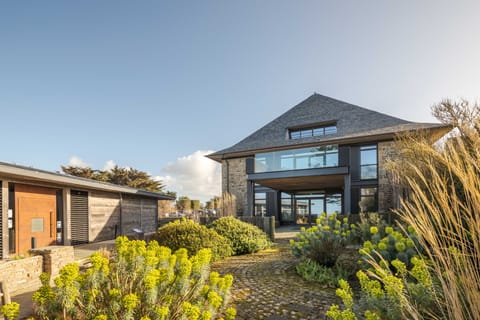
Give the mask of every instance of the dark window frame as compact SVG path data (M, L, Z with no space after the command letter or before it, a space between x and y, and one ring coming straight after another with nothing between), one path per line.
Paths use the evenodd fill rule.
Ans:
M328 125L318 126L302 128L292 129L288 129L289 139L292 140L311 137L321 136L335 134L337 133L337 128L336 124L330 124Z
M359 171L360 176L360 180L369 180L378 179L378 149L377 145L364 145L366 146L361 146L359 151L360 155L359 159L360 169L360 173ZM363 163L362 160L362 152L364 151L366 152L374 150L375 152L375 163ZM364 176L362 168L367 168L369 167L375 167L375 175L374 177L368 176Z
M359 212L374 212L378 211L378 187L374 186L376 187L364 186L366 187L361 187L359 191ZM366 211L362 211L361 204L362 203L363 203L365 199L372 199L373 201L373 205L372 203L373 208L367 209ZM363 191L367 191L368 190L374 190L374 192L372 193L365 193L364 195ZM369 203L365 204L368 205L368 204Z

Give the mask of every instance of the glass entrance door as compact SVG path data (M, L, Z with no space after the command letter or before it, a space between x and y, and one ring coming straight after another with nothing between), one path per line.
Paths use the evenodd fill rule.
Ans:
M315 224L317 219L322 213L326 212L327 214L340 213L342 212L342 193L329 193L325 194L319 193L321 194L304 194L296 195L294 202L295 203L294 207L296 216L296 220L297 224Z
M295 207L297 220L297 224L308 224L315 223L316 220L324 210L325 206L325 202L324 197L320 197L316 196L317 197L304 197L295 199Z
M319 198L317 199L310 199L310 212L309 223L315 224L316 223L316 219L320 217L320 216L324 211L324 207L325 203L324 198Z

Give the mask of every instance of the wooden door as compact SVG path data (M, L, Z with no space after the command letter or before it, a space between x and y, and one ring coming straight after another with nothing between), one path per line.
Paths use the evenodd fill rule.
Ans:
M55 244L56 236L56 189L52 189L43 187L15 184L15 198L16 224L17 236L16 242L17 254L24 253L31 249L32 241L33 236L36 242L36 247L41 247Z

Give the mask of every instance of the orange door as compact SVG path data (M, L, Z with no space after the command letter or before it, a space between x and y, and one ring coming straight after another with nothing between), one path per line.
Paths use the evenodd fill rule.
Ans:
M55 243L56 233L56 189L52 189L43 187L15 184L15 198L16 224L17 236L16 242L17 254L24 253L31 249L32 239L34 237L36 241L36 247L41 247L51 245Z

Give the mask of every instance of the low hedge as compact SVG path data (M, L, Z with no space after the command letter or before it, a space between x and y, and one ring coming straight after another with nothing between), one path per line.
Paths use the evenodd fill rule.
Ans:
M155 240L161 245L168 247L174 251L183 248L187 249L189 256L196 255L199 250L203 248L210 248L212 252L212 260L218 260L231 255L233 252L228 240L213 230L194 222L193 220L182 219L167 224L159 228L155 236Z
M238 255L256 252L260 250L268 248L271 244L271 243L267 235L257 227L248 223L239 220L233 217L223 217L213 222L209 227L216 231L220 235L226 238L230 243L234 255Z

